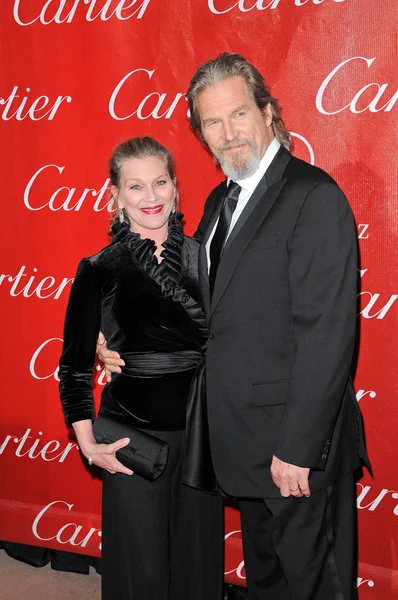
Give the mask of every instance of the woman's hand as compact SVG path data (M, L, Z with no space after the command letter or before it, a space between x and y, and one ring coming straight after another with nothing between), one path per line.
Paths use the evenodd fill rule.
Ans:
M121 373L121 369L120 367L125 365L124 361L123 361L118 353L114 351L109 350L106 345L106 341L104 336L101 331L98 337L96 351L100 359L104 362L105 368L105 372L107 381L110 382L112 372L117 373Z
M130 440L129 438L123 438L111 444L100 443L100 444L95 443L92 448L91 453L92 464L93 464L106 470L112 474L119 472L128 475L132 475L133 471L124 466L115 456L116 451L124 447L129 444ZM90 451L84 453L87 459L90 457Z
M84 457L88 460L91 458L92 464L107 470L109 473L114 474L118 472L128 475L132 475L133 471L124 466L115 456L116 451L128 445L131 439L127 438L122 438L110 444L96 443L93 433L92 423L91 419L85 419L73 423L73 428L76 434L78 445Z

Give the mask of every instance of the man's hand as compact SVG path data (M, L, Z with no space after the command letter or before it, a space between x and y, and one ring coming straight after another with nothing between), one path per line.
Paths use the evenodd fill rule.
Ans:
M310 490L308 480L310 469L308 468L300 467L284 462L275 456L273 456L271 467L271 472L272 478L275 484L280 490L281 495L284 497L288 497L291 495L298 498L303 496L310 497Z
M104 335L100 332L98 337L96 351L100 359L104 362L105 366L105 370L106 378L108 382L111 380L111 376L112 372L117 373L121 373L121 369L120 367L125 365L124 361L123 361L118 353L107 349L106 342Z

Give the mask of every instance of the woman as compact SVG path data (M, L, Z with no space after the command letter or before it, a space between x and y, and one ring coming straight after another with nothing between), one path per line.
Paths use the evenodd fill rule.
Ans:
M131 139L119 145L110 160L111 191L119 210L112 227L113 242L93 256L80 262L72 288L65 320L64 343L60 364L60 395L67 424L74 428L82 455L92 463L102 468L103 501L102 600L220 600L222 584L222 498L190 488L181 483L182 458L187 398L197 365L180 358L199 354L205 342L205 320L199 301L197 264L198 246L196 241L183 235L182 215L176 211L177 190L173 158L168 150L151 137ZM114 374L102 393L100 414L110 415L145 431L169 443L169 455L165 470L157 480L149 482L134 474L116 459L115 452L130 442L124 438L112 444L97 444L93 436L94 407L91 382L97 337L100 330L105 334L109 348L119 351L126 364L121 374ZM150 358L151 370L141 367L143 358Z

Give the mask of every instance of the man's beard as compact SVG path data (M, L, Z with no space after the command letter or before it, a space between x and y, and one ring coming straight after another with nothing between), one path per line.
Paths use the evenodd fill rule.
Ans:
M216 160L220 165L225 175L234 181L244 179L250 177L256 172L260 165L261 158L258 152L255 140L250 139L250 140L241 141L237 140L220 145L214 149L213 154ZM227 159L222 152L234 147L240 146L243 144L250 146L250 153L249 157L244 159L241 157L239 152L233 154Z

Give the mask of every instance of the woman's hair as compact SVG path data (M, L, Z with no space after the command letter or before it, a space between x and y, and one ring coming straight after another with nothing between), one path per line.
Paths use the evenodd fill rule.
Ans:
M108 162L111 184L119 188L120 186L120 175L121 167L124 161L135 158L139 159L151 157L158 157L164 162L171 180L174 181L176 177L175 170L175 164L174 159L170 151L156 140L148 135L143 137L134 137L119 144L115 149ZM113 232L115 222L118 218L118 212L112 219L111 229ZM124 208L122 212L125 220L129 219Z
M156 140L148 135L144 137L134 137L126 141L119 144L115 149L108 162L109 166L110 177L112 185L119 187L120 183L120 170L124 161L135 158L138 159L155 156L161 158L165 164L169 175L173 181L175 178L175 166L174 159L170 151Z
M272 128L275 136L282 145L289 146L291 140L290 135L281 117L281 111L277 99L273 97L260 72L242 56L225 52L203 64L197 70L190 83L187 95L190 113L190 123L193 130L200 140L204 141L201 129L201 125L197 103L199 94L207 87L236 76L241 76L244 80L259 109L262 111L266 105L270 104L272 115Z

